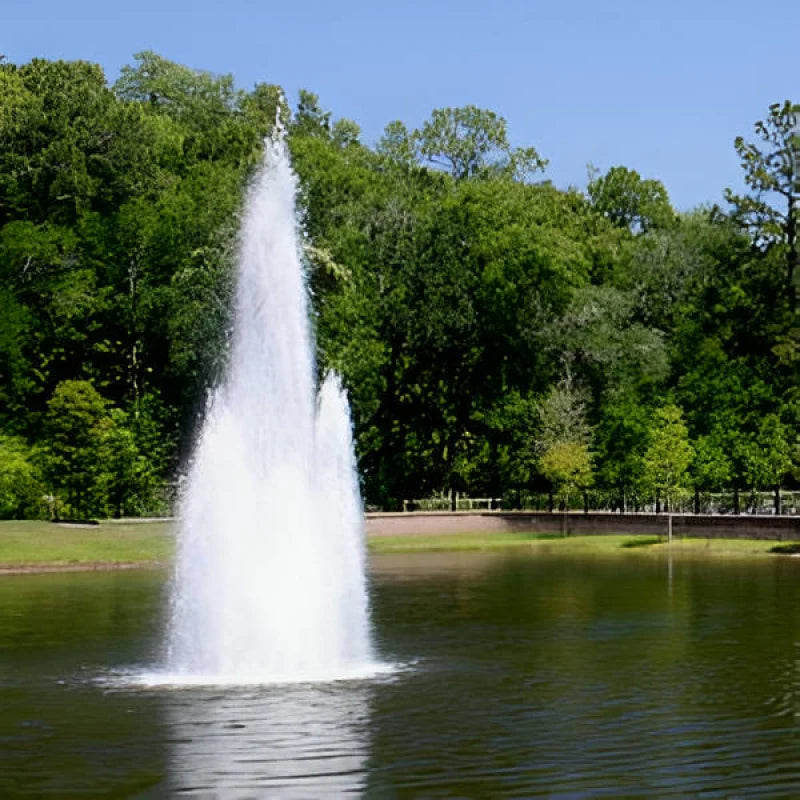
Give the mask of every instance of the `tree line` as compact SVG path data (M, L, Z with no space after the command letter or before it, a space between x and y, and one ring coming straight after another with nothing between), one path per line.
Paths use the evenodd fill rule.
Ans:
M224 370L236 249L237 218L247 182L260 162L264 137L284 128L299 181L303 253L310 279L319 371L338 369L350 394L363 496L368 505L395 510L406 499L448 491L503 498L504 506L524 505L530 492L550 492L562 505L600 487L622 509L654 502L669 508L685 492L732 491L736 497L795 484L798 467L800 328L797 309L798 141L793 103L772 105L751 136L734 140L749 191L740 197L728 190L725 204L677 214L662 183L623 166L590 173L586 188L557 189L546 178L547 159L533 147L512 147L504 118L475 106L436 109L418 130L393 120L373 148L362 142L356 122L334 116L307 90L290 109L279 87L265 83L241 91L229 76L196 71L145 51L111 85L95 63L34 60L22 65L0 62L0 517L130 515L166 512L197 431L207 392Z

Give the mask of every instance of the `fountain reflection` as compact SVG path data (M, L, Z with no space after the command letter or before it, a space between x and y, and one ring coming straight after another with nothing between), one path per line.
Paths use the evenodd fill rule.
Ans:
M327 684L304 684L219 691L182 690L170 692L166 705L169 743L167 793L222 798L265 796L282 798L336 796L346 793L360 793L364 788L369 747L370 687L362 682L336 682Z

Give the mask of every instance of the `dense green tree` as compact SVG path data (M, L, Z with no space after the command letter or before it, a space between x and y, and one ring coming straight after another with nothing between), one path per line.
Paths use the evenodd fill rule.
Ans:
M409 168L416 164L418 157L415 140L412 134L401 120L394 120L386 125L383 135L377 144L377 151L391 163L397 166Z
M513 148L509 145L506 120L491 111L468 105L463 107L435 109L419 131L414 133L420 155L431 164L445 169L455 178L468 178L486 170L499 172L522 178L544 169L547 161L541 158L534 148Z
M38 517L44 512L43 491L40 475L29 447L21 438L0 434L0 519L7 519L31 517Z
M570 497L577 492L584 492L593 484L592 460L587 445L572 441L561 441L553 444L542 454L539 460L539 467L545 478L550 481L554 488L556 494L564 508L569 509Z
M379 148L389 158L406 165L418 160L443 170L457 180L477 176L507 176L519 180L524 180L543 170L547 163L533 147L515 148L509 144L506 120L492 111L468 105L463 107L435 109L420 129L410 132L401 121L393 121L387 126Z
M778 415L773 413L767 415L761 420L748 467L750 482L754 488L771 488L774 492L774 509L777 514L781 513L780 491L782 483L793 466L794 445L796 437L782 421Z
M586 405L584 399L568 378L551 387L538 406L539 425L536 437L536 448L539 454L538 461L539 470L551 486L564 508L569 508L569 497L577 491L585 492L593 482L592 456L590 451L593 435L587 419Z
M649 442L642 461L645 484L655 493L657 508L663 497L668 510L672 510L681 493L688 485L688 471L693 455L693 450L689 442L688 431L681 411L676 405L668 404L656 410L649 436Z
M666 189L660 181L649 179L644 179L635 171L622 166L610 167L605 175L593 177L588 184L588 193L595 208L617 226L628 228L635 232L643 232L658 228L668 228L674 224L675 214L671 206Z
M787 100L782 103L771 104L767 118L756 122L754 127L760 143L752 143L739 136L735 139L735 147L745 173L744 178L754 194L741 196L727 189L726 197L734 207L734 215L748 227L755 241L760 247L777 250L784 266L784 289L789 309L794 312L796 305L796 286L799 256L797 237L797 205L800 198L800 128L798 124L799 107Z
M292 132L300 136L313 136L327 139L331 139L331 112L323 110L320 104L318 95L302 88L299 93L299 99L297 109L292 122Z
M643 463L653 412L652 408L635 388L630 386L618 386L607 392L604 396L599 410L594 439L596 452L598 482L611 492L613 506L624 511L639 509L647 500Z
M292 139L295 164L302 180L307 229L315 245L306 251L314 262L312 277L319 312L318 339L324 362L341 370L352 393L358 443L367 495L383 504L398 505L401 499L442 488L502 494L504 475L513 469L507 457L515 432L504 424L505 413L496 411L510 391L530 392L531 375L542 365L538 386L545 387L551 367L543 359L539 330L568 301L571 284L583 282L591 270L593 253L586 244L571 242L570 234L586 239L582 201L550 189L497 180L456 181L440 173L378 158L358 148L344 151L316 136ZM327 174L328 182L317 184L318 174Z
M97 472L93 494L96 512L104 516L123 517L166 511L164 500L160 493L161 488L154 472L152 461L141 452L137 444L135 433L129 426L129 421L125 413L118 409L113 409L99 422L97 459L101 467Z
M100 463L101 449L108 412L108 403L88 381L69 380L59 384L48 402L45 423L46 444L41 457L45 481L52 494L61 497L69 513L75 515L87 515L98 513L100 504L96 495L97 474L104 466Z
M32 316L24 304L7 288L0 288L0 379L0 421L7 430L25 430L25 417L28 412L28 401L37 382L31 372L30 351L26 344L32 337Z
M750 492L792 484L800 406L800 329L794 312L796 175L794 105L775 106L757 128L759 145L736 140L752 195L734 198L730 216L716 208L675 215L662 184L619 166L591 180L587 194L529 182L546 164L534 149L512 148L504 118L473 106L437 109L416 131L393 121L374 150L361 143L358 125L323 108L314 92L303 91L292 114L279 87L263 82L244 92L228 75L213 75L144 51L110 88L96 64L36 59L20 66L0 61L0 432L6 472L0 480L3 514L36 514L45 493L70 514L131 514L159 506L192 439L205 395L225 365L238 214L245 186L261 157L263 141L278 126L285 130L299 180L303 254L310 278L320 374L332 366L341 373L350 395L364 495L369 504L399 508L403 500L450 490L523 502L527 493L555 489L563 499L593 482L621 508L641 507L655 489L665 498L688 483L684 469L664 468L670 430L695 443L690 479L697 492ZM580 411L557 430L541 413L566 392ZM661 418L673 402L685 412L686 424Z
M731 485L733 468L725 435L716 427L711 433L699 436L693 443L694 453L690 469L692 482L695 490L695 512L700 512L700 498L701 492L719 492L728 489Z
M149 461L140 451L126 415L114 407L87 381L68 380L59 384L48 403L44 437L39 456L45 483L62 512L72 516L120 516L126 514L146 513L157 506L159 484Z
M636 320L635 296L611 286L598 286L589 284L576 289L565 312L555 320L547 331L547 337L554 356L560 360L563 370L590 383L597 392L618 387L660 382L666 377L669 367L663 333Z

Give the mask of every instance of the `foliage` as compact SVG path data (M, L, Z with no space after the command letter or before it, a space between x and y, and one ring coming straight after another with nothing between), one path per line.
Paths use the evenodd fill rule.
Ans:
M730 197L730 215L716 208L676 215L663 185L621 165L591 179L586 194L533 182L548 162L532 147L514 147L506 121L493 111L472 106L437 108L417 130L391 121L375 149L362 143L358 124L325 109L317 95L304 89L293 112L278 86L262 82L245 92L230 77L182 66L150 51L137 54L111 87L99 66L83 61L0 62L0 516L36 516L44 495L65 515L123 515L165 509L168 488L189 451L207 390L225 370L238 216L244 190L276 125L285 130L299 180L303 254L310 278L320 370L339 370L350 394L363 494L367 504L399 509L404 499L456 491L520 502L527 495L554 490L563 500L593 483L623 508L640 507L657 491L667 498L691 483L698 491L774 489L797 481L800 410L800 325L795 312L797 149L794 104L776 104L756 127L758 144L735 141L751 194Z
M533 147L515 149L509 144L506 120L492 111L468 105L463 107L435 109L422 127L410 133L400 120L389 123L379 147L381 151L397 163L408 165L418 160L444 170L456 180L480 176L507 176L521 181L543 170L547 163Z
M90 382L69 380L59 384L49 402L45 421L46 443L39 456L45 481L50 493L60 500L59 506L67 516L114 516L133 515L147 511L152 505L156 483L150 463L138 450L133 432L126 426L127 420L123 411L111 407Z
M595 431L595 444L598 454L597 474L598 482L612 490L615 497L615 505L623 510L639 507L649 500L644 480L643 459L653 412L634 386L615 388L606 394Z
M767 250L776 248L783 257L785 268L785 291L791 312L795 310L798 257L797 228L797 203L800 198L800 130L798 126L799 107L788 100L770 105L767 119L756 121L754 128L761 143L755 144L738 135L735 141L735 147L745 174L745 180L753 195L738 196L729 189L726 193L728 201L733 204L735 217L750 230L756 243Z
M593 482L592 457L589 449L592 438L592 432L587 422L585 405L579 392L573 388L569 380L563 380L557 385L553 386L538 407L539 423L537 446L539 453L538 466L544 478L549 482L566 509L569 505L569 497L577 491L585 491Z
M689 442L687 429L682 412L676 405L668 404L656 410L649 438L649 443L642 460L645 484L654 492L666 499L667 507L671 508L680 491L688 486L688 470L693 454L693 449Z
M563 501L565 509L569 507L569 499L575 492L584 490L590 486L593 481L591 457L587 446L578 442L570 441L558 441L546 449L540 458L539 465L543 475L552 483L558 496Z
M0 519L8 519L40 516L44 510L42 499L43 491L40 476L32 457L30 450L22 439L0 434Z
M636 171L622 166L610 167L606 175L594 177L588 184L588 193L596 210L616 225L643 232L658 228L668 228L674 223L675 215L665 188L660 181L649 179L642 179Z
M756 439L756 447L751 455L748 471L752 487L767 486L779 487L792 467L793 459L793 444L790 430L776 414L767 414L761 422Z

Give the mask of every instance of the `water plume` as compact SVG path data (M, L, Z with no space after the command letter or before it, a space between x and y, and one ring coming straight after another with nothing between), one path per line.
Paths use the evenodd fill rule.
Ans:
M213 395L193 459L180 507L180 530L168 641L168 671L178 683L243 683L330 679L353 676L369 671L371 659L363 541L363 517L355 470L349 406L338 376L330 374L317 392L305 276L300 256L295 207L296 183L282 139L267 145L264 164L250 188L243 215L230 358L225 379Z

